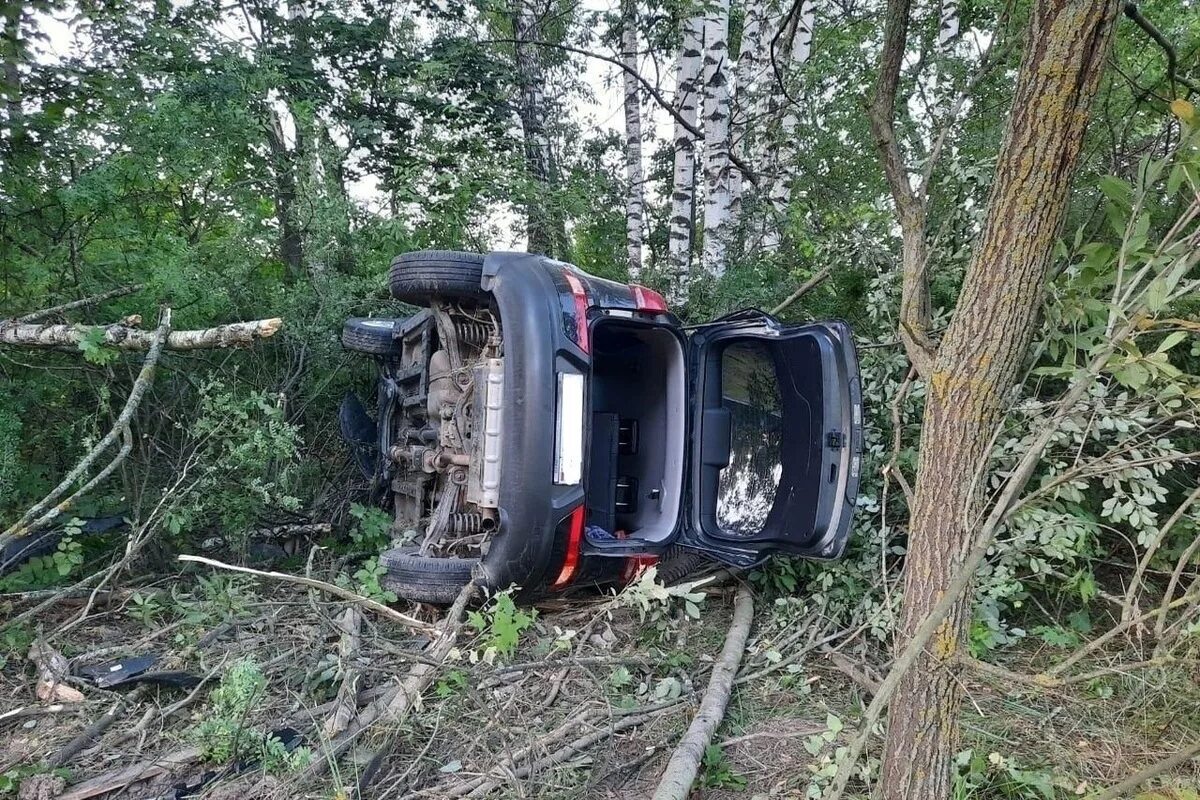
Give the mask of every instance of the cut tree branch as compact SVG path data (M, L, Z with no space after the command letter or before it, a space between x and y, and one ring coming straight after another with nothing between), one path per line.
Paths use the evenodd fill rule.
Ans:
M744 652L753 616L753 598L747 586L743 584L736 594L733 617L719 660L713 666L709 683L698 712L672 755L653 796L653 800L684 800L689 794L698 772L705 750L724 715L730 696L734 678Z
M81 342L91 339L98 345L129 351L149 351L156 334L123 324L92 326L64 324L31 324L18 322L0 322L0 344L13 346L37 348L77 348ZM174 331L166 338L164 350L188 350L222 348L252 345L255 341L275 335L283 324L280 318L232 323L207 329ZM96 331L102 332L96 341Z

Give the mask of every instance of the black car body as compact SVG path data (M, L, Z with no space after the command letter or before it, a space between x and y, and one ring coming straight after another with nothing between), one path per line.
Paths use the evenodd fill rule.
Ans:
M530 592L560 591L579 581L625 577L673 547L686 548L733 566L749 567L779 552L827 560L840 556L847 544L859 480L862 414L857 361L849 327L841 321L789 326L760 311L746 310L694 328L681 326L660 295L644 287L599 279L563 262L525 253L494 252L470 262L478 265L478 291L469 297L470 273L452 287L473 316L486 312L494 327L490 348L481 349L472 382L474 416L463 425L461 448L443 434L435 453L395 460L397 435L414 438L413 423L398 435L395 410L429 397L429 363L446 361L429 348L407 348L409 363L399 370L422 391L379 393L377 477L395 487L443 462L466 469L458 514L477 514L478 561L460 553L440 563L426 540L416 554L411 546L386 553L382 560L395 574L398 593L420 600L444 600L470 571L493 590L517 585ZM439 314L436 280L397 285L394 264L392 292L405 300L428 300ZM410 504L396 528L421 533L422 520L439 517L435 499L424 508ZM394 342L439 328L410 321L373 321L391 330ZM381 386L396 385L397 368L383 357ZM443 587L430 593L420 589L422 570ZM433 447L433 435L423 427L414 434ZM455 496L452 487L436 497Z

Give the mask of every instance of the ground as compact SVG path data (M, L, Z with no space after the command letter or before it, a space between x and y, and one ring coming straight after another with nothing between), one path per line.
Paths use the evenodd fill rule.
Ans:
M449 662L438 668L421 705L402 722L371 727L332 771L321 749L329 740L321 732L348 669L359 674L357 704L360 711L413 668L426 637L366 611L357 650L338 656L345 603L289 584L190 568L183 574L101 597L81 623L86 596L63 603L39 621L37 628L75 666L136 654L157 653L160 669L183 669L206 680L196 689L143 687L104 691L74 680L85 701L52 705L34 699L34 668L23 656L36 630L8 634L0 690L0 797L80 797L85 782L169 756L148 778L102 797L166 796L170 787L215 776L195 797L350 797L361 782L363 798L464 797L472 781L487 772L495 785L489 796L544 798L647 798L691 715L730 621L735 578L711 581L693 620L681 596L640 603L595 593L540 606L530 622L519 607L492 602L470 619ZM1176 751L1200 732L1200 688L1178 664L1171 671L1146 671L1050 690L962 673L968 698L963 710L962 797L1082 797ZM760 599L755 624L731 702L693 794L695 798L810 797L824 786L838 748L851 736L871 686L884 666L886 647L855 633L840 635L818 615ZM1195 799L1200 766L1167 775L1149 798ZM114 707L113 724L51 772L45 764ZM298 730L310 755L269 754L262 734L284 728ZM608 736L607 729L636 717L641 723ZM414 613L435 621L443 610L423 606ZM1030 664L1050 654L1028 651L1018 654ZM10 613L31 604L10 596ZM596 734L577 750L567 746L587 734Z

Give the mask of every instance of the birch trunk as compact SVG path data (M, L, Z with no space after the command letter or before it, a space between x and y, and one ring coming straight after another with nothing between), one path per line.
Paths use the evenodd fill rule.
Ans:
M16 323L0 320L0 345L40 348L61 348L76 349L83 340L94 337L97 345L128 351L143 351L149 349L155 337L155 331L148 331L122 324L103 326ZM282 319L275 318L262 320L233 323L206 329L173 331L168 334L163 348L170 350L193 350L245 346L273 335L282 327Z
M528 251L555 257L566 255L560 252L566 234L558 231L557 215L552 212L550 192L553 185L553 162L550 139L546 131L546 105L540 56L536 45L529 43L540 41L541 32L535 0L516 0L513 18L515 61L520 94L519 114L523 133L526 168L532 186L531 197L526 201Z
M764 73L769 73L771 64L769 50L771 33L768 23L768 0L747 0L744 10L744 22L733 84L731 131L731 147L740 153L744 162L751 165L757 163L755 142L760 138L755 130L762 117L762 98L768 95ZM735 167L730 170L731 215L735 223L741 216L742 197L744 189L744 180L740 170Z
M951 322L934 361L924 415L915 494L910 519L900 646L913 634L947 590L973 540L987 482L979 477L986 469L992 434L1028 351L1045 287L1047 267L1065 212L1069 187L1081 148L1090 109L1110 47L1117 0L1042 0L1034 3L1006 135L998 157L987 217ZM891 707L880 783L885 800L944 800L951 795L961 689L954 671L970 612L969 594L964 592L915 666L906 672ZM889 13L907 12L907 2L893 3Z
M691 274L690 268L694 225L695 175L695 139L686 126L676 119L673 137L674 155L668 249L668 264L669 272L668 299L672 305L681 305L686 302ZM681 46L676 73L676 89L674 103L679 116L694 128L698 118L699 82L701 67L703 26L701 17L692 17L684 20Z
M704 19L704 45L703 68L704 99L703 112L704 136L704 173L705 195L703 222L704 237L701 267L712 278L720 278L726 271L729 241L732 225L730 179L730 101L728 57L728 34L729 0L713 0L706 8Z
M631 281L637 281L641 278L644 222L644 184L642 154L642 133L639 85L637 77L638 63L637 0L622 0L621 8L622 42L622 62L625 66L624 74L624 94L626 177L627 184L626 207L628 270Z
M800 120L797 110L784 96L781 100L785 105L779 124L780 134L773 161L774 176L768 191L768 204L770 215L764 230L762 245L765 251L777 249L781 241L782 228L785 224L794 182L795 141ZM802 0L800 7L794 18L792 31L783 39L790 43L787 66L783 71L785 80L789 80L808 60L811 54L815 22L815 11L816 5L814 0Z

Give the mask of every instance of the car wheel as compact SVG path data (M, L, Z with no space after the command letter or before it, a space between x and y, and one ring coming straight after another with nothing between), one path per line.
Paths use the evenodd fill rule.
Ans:
M382 584L399 597L412 601L439 604L452 603L472 577L472 573L480 559L426 557L417 555L418 547L389 550L381 556L380 561L386 571Z
M657 573L658 580L664 585L669 586L675 585L695 576L696 572L707 566L711 566L712 562L701 554L678 546L674 546L668 549L659 563Z
M431 299L436 297L474 304L485 304L490 296L481 287L484 258L483 254L454 251L427 250L406 253L396 257L391 264L388 277L391 294L398 300L418 305L427 305Z
M341 340L344 348L352 351L382 356L391 355L399 355L401 350L400 344L393 338L395 320L383 318L350 318L344 323Z

